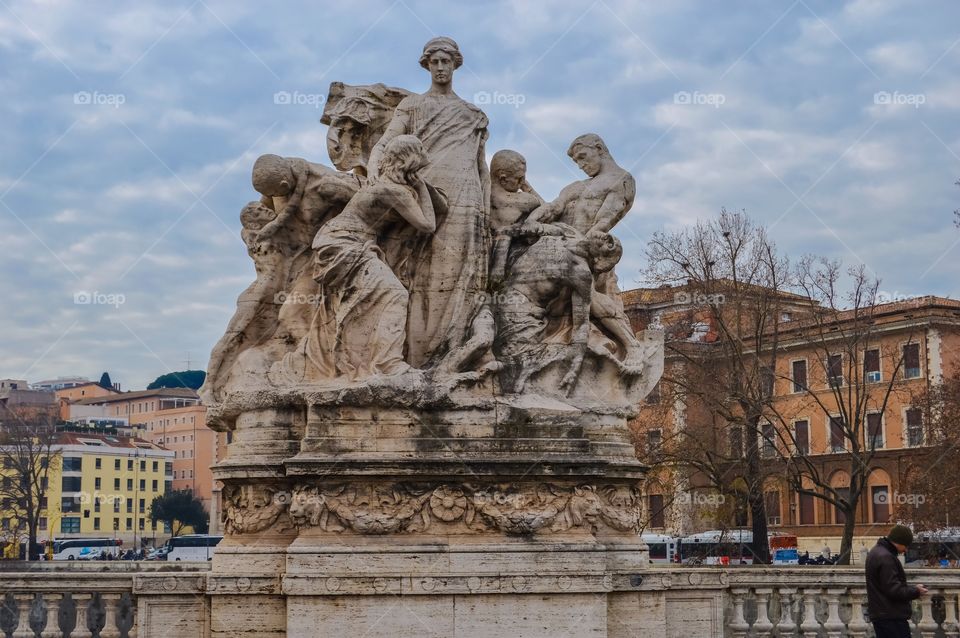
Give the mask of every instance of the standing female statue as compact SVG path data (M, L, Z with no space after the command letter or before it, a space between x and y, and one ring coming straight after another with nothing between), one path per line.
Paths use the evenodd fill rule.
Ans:
M448 213L438 216L436 232L419 243L410 259L410 305L407 323L407 363L418 368L434 365L445 355L463 345L470 330L471 321L478 311L487 283L489 241L488 218L490 182L484 154L488 120L482 110L460 98L452 89L453 72L464 63L457 43L446 36L431 39L424 47L419 64L431 73L431 87L426 93L407 97L401 101L388 128L372 152L369 164L374 176L379 156L397 135L409 134L420 138L431 164L423 173L423 179L444 192L448 203Z

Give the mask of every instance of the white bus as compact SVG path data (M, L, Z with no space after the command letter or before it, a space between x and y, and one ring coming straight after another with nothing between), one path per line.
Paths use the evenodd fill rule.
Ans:
M55 539L52 543L52 551L51 560L83 560L98 559L105 552L116 558L120 551L121 540L109 538L73 538L69 539Z
M168 540L165 546L167 550L166 561L198 561L211 560L218 543L222 540L223 536L192 534L173 537Z
M650 562L656 564L669 564L675 561L675 557L679 548L679 539L668 535L652 533L645 533L641 535L643 542L647 544Z

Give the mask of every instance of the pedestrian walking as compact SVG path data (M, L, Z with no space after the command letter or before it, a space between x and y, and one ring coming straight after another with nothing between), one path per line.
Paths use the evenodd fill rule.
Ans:
M869 617L874 626L877 638L911 638L911 632L909 623L912 613L911 601L927 594L928 590L921 584L913 586L908 585L906 575L898 556L906 551L913 541L913 533L907 526L895 525L885 537L881 538L867 556L865 567Z

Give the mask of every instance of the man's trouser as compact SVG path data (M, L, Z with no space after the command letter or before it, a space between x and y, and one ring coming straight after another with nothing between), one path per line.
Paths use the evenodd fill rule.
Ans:
M911 632L909 624L907 620L896 620L889 619L873 621L873 625L876 633L876 638L911 638Z

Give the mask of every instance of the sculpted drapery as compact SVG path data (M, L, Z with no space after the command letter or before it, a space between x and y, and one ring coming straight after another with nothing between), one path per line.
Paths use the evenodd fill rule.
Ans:
M438 216L436 232L428 238L419 238L409 258L409 281L410 301L407 325L407 362L414 367L424 367L463 343L487 284L489 241L488 219L489 197L489 177L484 156L488 120L483 111L454 94L451 87L452 72L463 62L456 43L448 38L435 38L424 47L421 65L431 71L433 86L426 94L409 96L400 103L389 127L373 152L370 164L374 164L385 145L396 135L409 134L421 140L430 163L423 172L424 180L445 193L448 207L447 214Z

